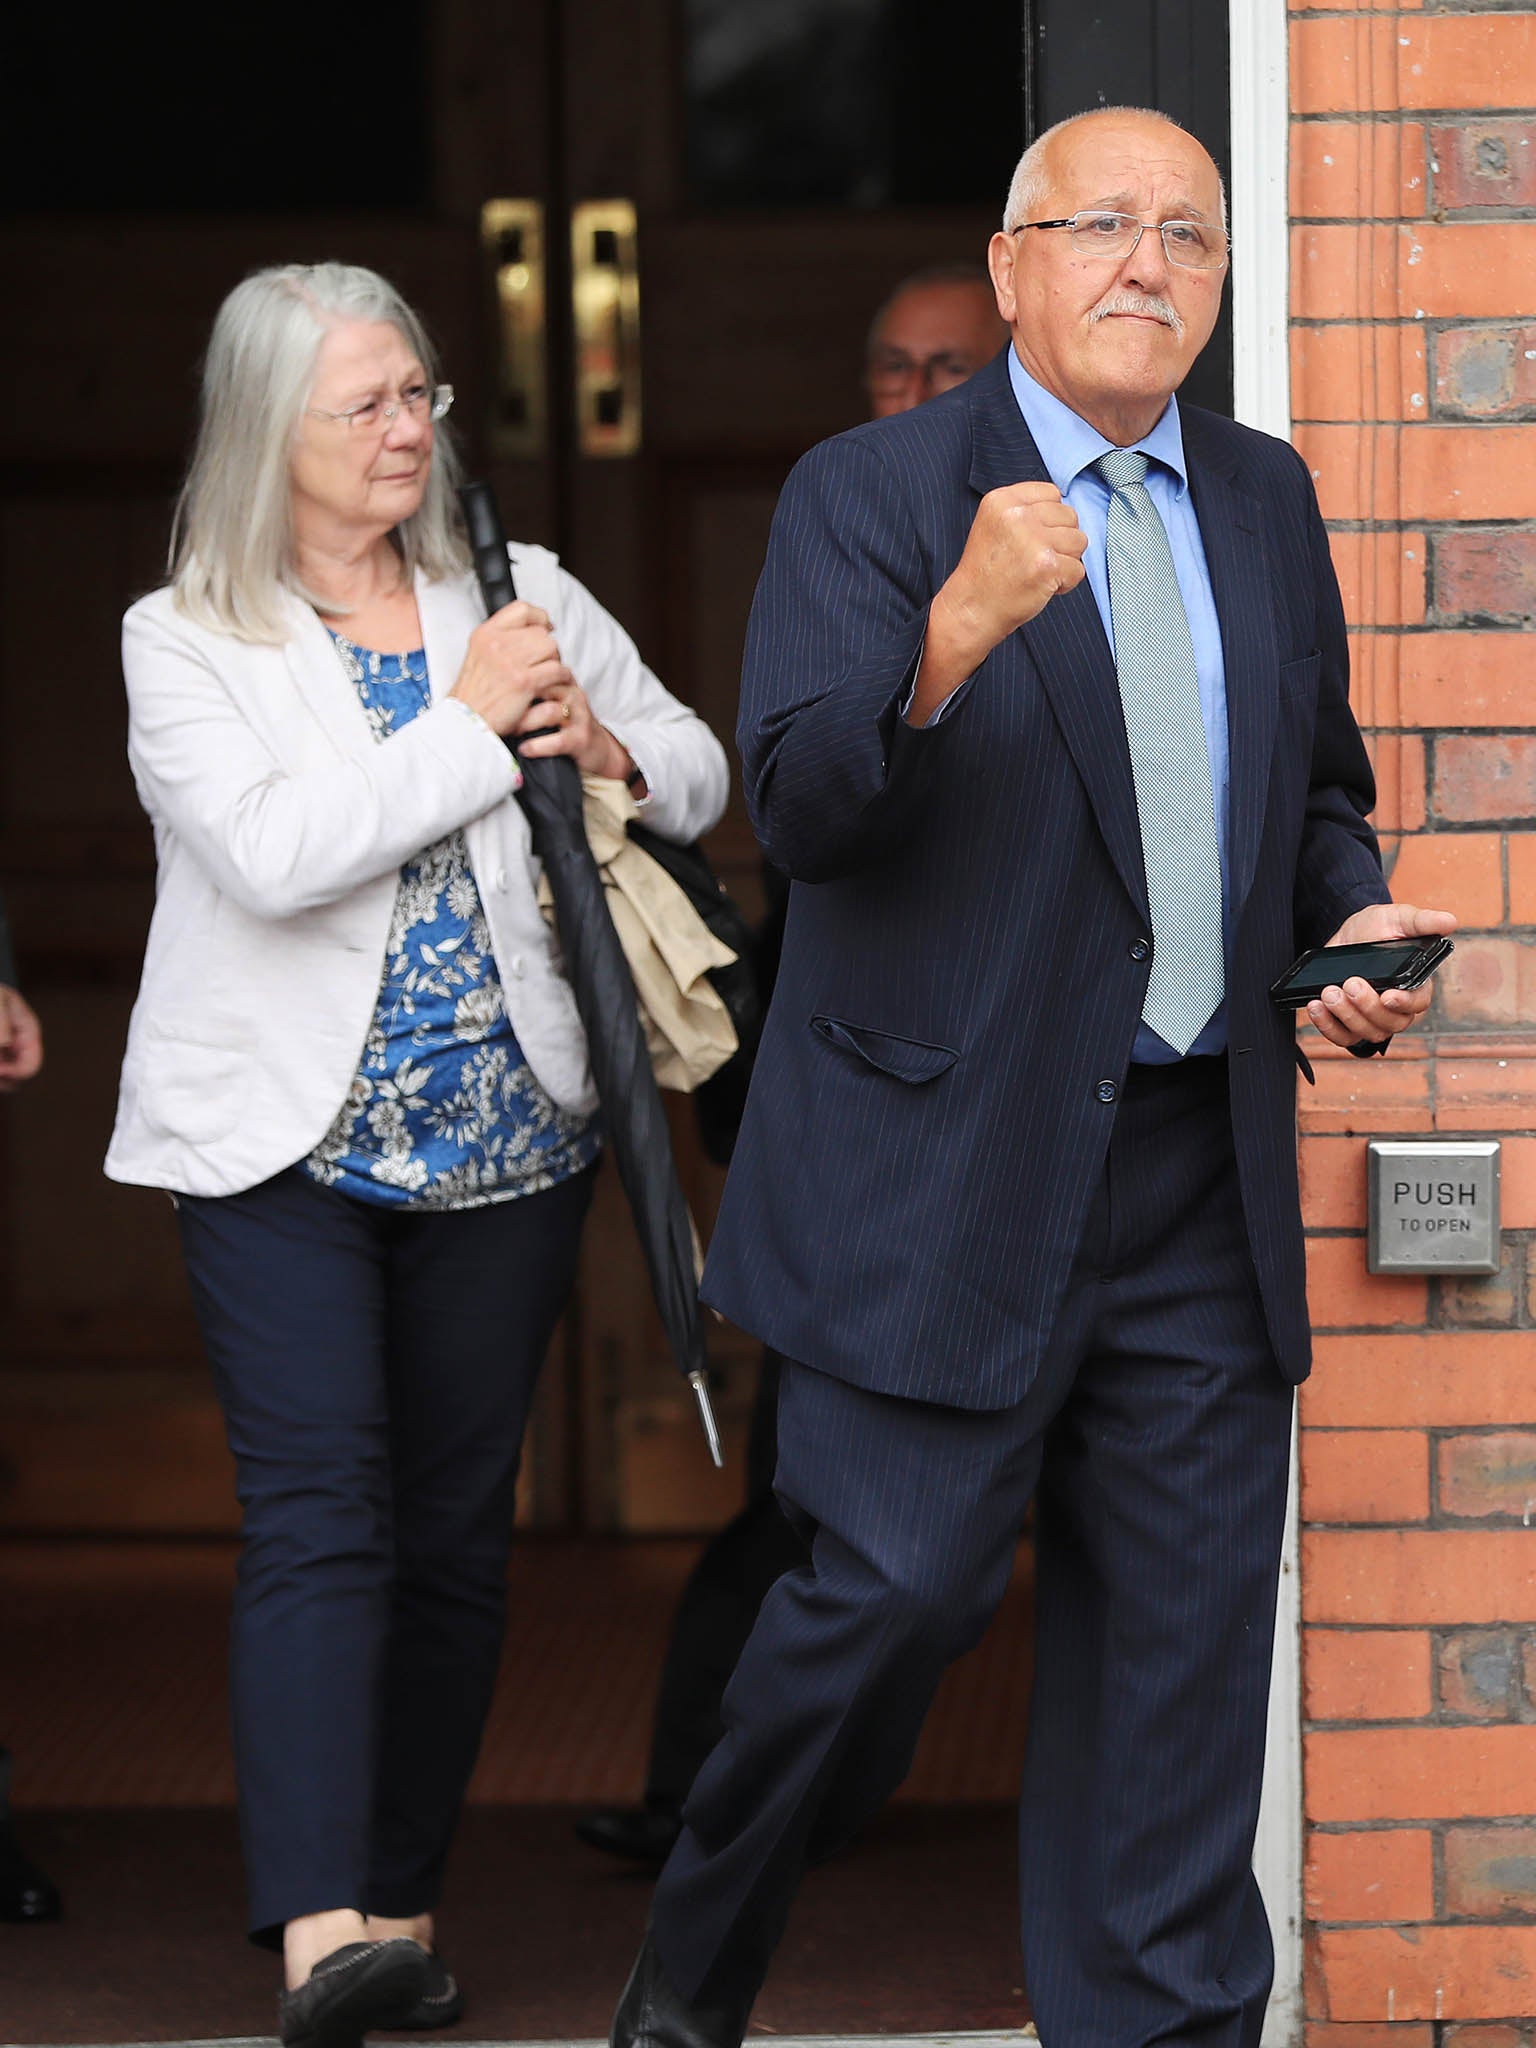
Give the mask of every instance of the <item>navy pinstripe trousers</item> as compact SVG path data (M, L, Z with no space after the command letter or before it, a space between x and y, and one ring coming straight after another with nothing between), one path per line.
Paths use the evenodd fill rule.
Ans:
M1028 1993L1046 2048L1135 2048L1156 2041L1254 2048L1272 1976L1272 1944L1250 1865L1259 1797L1292 1398L1266 1334L1235 1176L1224 1057L1132 1071L1042 1370L1023 1403L993 1413L950 1409L871 1392L797 1365L786 1366L780 1413L779 1496L813 1545L810 1567L786 1575L770 1595L725 1697L725 1734L701 1772L685 1810L685 1830L658 1886L652 1925L664 1967L684 1998L706 2003L756 1988L782 1929L802 1868L869 1819L905 1775L932 1695L947 1664L977 1641L1003 1594L1027 1503L1037 1497L1038 1650L1021 1810L1022 1931ZM1020 1203L1028 1204L1028 1161L1020 1161Z

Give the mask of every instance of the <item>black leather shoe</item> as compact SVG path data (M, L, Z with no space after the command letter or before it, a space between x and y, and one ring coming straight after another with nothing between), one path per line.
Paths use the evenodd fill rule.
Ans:
M577 1836L587 1845L609 1854L660 1868L666 1861L681 1832L681 1821L675 1810L645 1806L599 1808L579 1818L574 1825Z
M691 2007L685 2003L666 1978L649 1929L619 2003L610 2032L610 2048L740 2048L752 2000L749 1995L736 2006Z
M7 1821L0 1820L0 1921L15 1923L53 1921L61 1917L62 1905L59 1893L47 1876L26 1856Z
M279 1996L280 2037L285 2048L357 2048L369 2028L401 2026L420 2000L429 1977L427 1952L414 1940L398 1938L385 1941L348 1943L320 1961L304 1984Z
M427 1951L427 1985L409 2014L394 2024L403 2029L422 2030L453 2024L463 2016L463 1997L457 1981L436 1951Z

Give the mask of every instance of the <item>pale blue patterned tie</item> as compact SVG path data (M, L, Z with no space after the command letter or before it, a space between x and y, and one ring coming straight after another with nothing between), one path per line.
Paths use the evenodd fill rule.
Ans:
M1133 773L1153 937L1153 961L1142 1015L1144 1022L1182 1056L1222 1001L1224 982L1221 872L1212 783L1193 646L1167 535L1144 481L1149 459L1140 452L1118 449L1099 457L1096 466L1111 488L1107 525L1107 563L1117 672Z

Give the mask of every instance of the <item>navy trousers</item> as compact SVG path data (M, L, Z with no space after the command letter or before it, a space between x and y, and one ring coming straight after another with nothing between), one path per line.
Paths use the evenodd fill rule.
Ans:
M520 1445L539 1366L570 1289L593 1176L587 1171L533 1196L455 1213L417 1213L367 1205L321 1187L295 1168L239 1196L177 1199L181 1238L196 1312L224 1411L243 1510L243 1537L232 1628L230 1690L253 1940L275 1946L287 1919L340 1907L405 1918L431 1909L498 1672Z
M712 2005L751 1996L765 1969L807 1859L832 1850L873 1814L906 1775L925 1713L946 1665L977 1641L1003 1594L1027 1504L1037 1492L1038 1650L1021 1812L1022 1927L1027 1989L1046 2048L1140 2048L1155 2041L1255 2048L1273 1971L1270 1937L1250 1866L1259 1795L1292 1400L1268 1344L1237 1191L1223 1058L1131 1072L1044 1369L1023 1404L1000 1412L958 1411L872 1393L790 1363L780 1400L779 1494L812 1546L811 1561L771 1590L724 1700L725 1731L686 1802L683 1835L658 1884L652 1927L664 1967L683 1997ZM1028 1162L1020 1161L1021 1225L1028 1227Z
M777 1457L777 1413L782 1358L769 1347L764 1350L753 1409L747 1455L747 1498L741 1510L713 1536L688 1577L675 1612L660 1680L645 1789L646 1806L660 1810L679 1811L699 1769L723 1733L720 1703L769 1589L785 1571L805 1564L809 1555L804 1540L785 1515L773 1486Z

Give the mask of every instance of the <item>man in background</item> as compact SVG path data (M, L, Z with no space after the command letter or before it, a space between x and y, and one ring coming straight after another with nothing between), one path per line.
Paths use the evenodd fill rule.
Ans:
M926 267L903 280L875 314L866 347L866 384L871 418L878 419L901 413L968 380L998 353L1008 336L998 312L990 279L978 265L948 264Z
M57 1917L61 1906L56 1888L24 1854L11 1827L9 1811L11 1760L8 1752L0 1748L0 1921L45 1921ZM0 1095L9 1092L34 1076L42 1064L43 1046L39 1020L19 992L3 902L0 902Z
M767 1591L783 1572L806 1563L806 1548L781 1511L773 1491L780 1359L769 1349L763 1358L750 1428L746 1504L703 1551L679 1598L660 1681L643 1804L600 1808L576 1821L581 1840L608 1853L660 1868L678 1837L682 1804L701 1764L721 1735L720 1701ZM865 382L872 419L902 413L964 382L996 356L1009 337L989 278L980 265L946 264L923 268L898 283L871 323L866 348ZM757 957L764 1007L772 990L787 899L787 882L779 871L764 867L769 909L759 936Z

